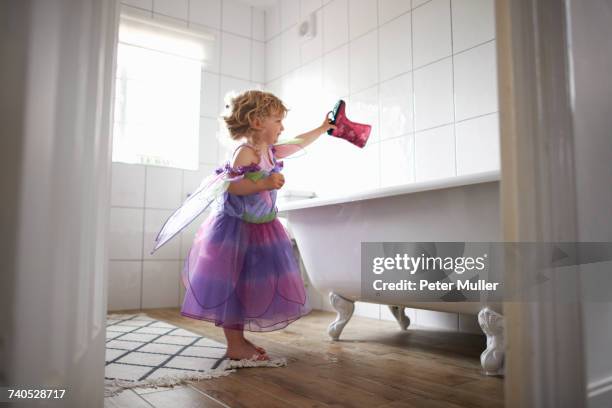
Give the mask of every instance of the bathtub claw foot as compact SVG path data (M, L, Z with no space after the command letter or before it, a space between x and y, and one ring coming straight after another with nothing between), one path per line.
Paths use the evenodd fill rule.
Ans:
M330 292L329 297L331 305L337 311L337 318L328 326L328 335L334 340L338 340L343 329L351 317L354 311L354 301L349 300L333 292Z
M401 306L398 306L390 305L388 306L391 312L397 321L402 331L406 331L411 322L410 321L409 317L404 314L405 307Z
M487 338L487 347L481 355L481 364L486 375L503 375L504 353L504 344L503 327L504 319L502 315L485 306L478 314L478 321L481 328Z

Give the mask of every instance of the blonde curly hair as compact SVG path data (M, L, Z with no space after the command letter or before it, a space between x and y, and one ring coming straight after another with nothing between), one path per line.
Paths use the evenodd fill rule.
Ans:
M247 90L237 95L228 97L225 108L230 112L222 117L226 125L229 132L229 136L234 140L238 140L246 136L252 125L253 121L257 118L263 119L274 114L279 114L284 117L288 110L281 100L272 93L258 90Z

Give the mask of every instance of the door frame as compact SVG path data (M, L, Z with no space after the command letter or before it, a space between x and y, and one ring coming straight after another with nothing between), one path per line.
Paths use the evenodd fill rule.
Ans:
M576 242L578 238L572 114L572 98L567 25L568 7L565 0L496 0L497 61L500 114L501 183L500 193L503 240L509 242ZM526 302L504 302L506 350L505 402L507 407L577 407L586 405L585 359L583 350L582 309L578 271L574 270L568 278L575 289L575 303L560 298L562 284L553 278L538 288L536 300ZM508 259L504 279L506 288L521 288L526 281L526 272L535 270L536 266L528 261Z

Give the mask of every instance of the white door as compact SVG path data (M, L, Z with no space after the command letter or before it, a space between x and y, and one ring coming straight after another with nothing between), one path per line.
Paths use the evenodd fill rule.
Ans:
M1 327L0 350L2 383L14 387L67 389L61 407L103 407L104 360L107 270L107 239L111 134L110 130L114 48L116 41L117 3L113 0L21 0L0 2L1 115L2 195L2 283L0 290Z

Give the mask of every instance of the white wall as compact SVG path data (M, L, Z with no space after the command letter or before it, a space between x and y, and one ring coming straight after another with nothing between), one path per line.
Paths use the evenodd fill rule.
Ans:
M266 12L266 88L279 95L290 107L285 133L291 135L316 127L340 97L346 100L349 119L374 125L366 149L360 150L344 141L328 138L309 147L307 156L292 160L285 170L288 189L311 190L322 196L490 170L499 168L497 89L493 0L433 0L429 1L391 0L282 0ZM315 13L317 30L315 38L303 41L298 34L298 24L311 13Z
M172 212L199 184L202 178L213 170L226 155L227 147L223 138L217 136L218 123L217 118L223 107L222 100L227 91L261 87L264 80L263 64L264 46L264 12L241 3L228 0L123 0L123 6L161 20L168 19L189 26L198 26L215 34L217 48L202 72L202 100L200 130L200 171L187 171L161 167L113 163L112 170L111 230L109 284L109 310L132 309L181 306L184 289L179 278L183 263L195 232L204 216L193 222L189 228L151 256L150 251L157 232Z

